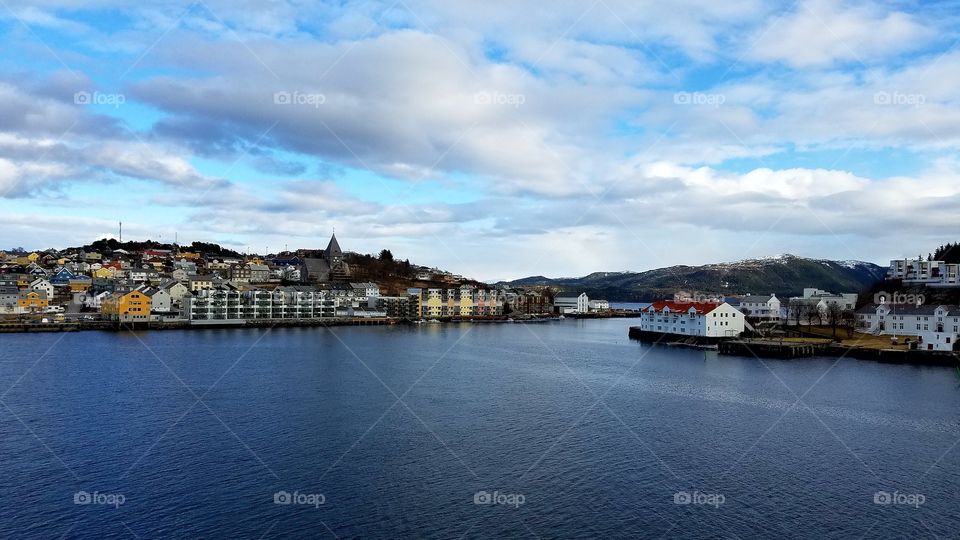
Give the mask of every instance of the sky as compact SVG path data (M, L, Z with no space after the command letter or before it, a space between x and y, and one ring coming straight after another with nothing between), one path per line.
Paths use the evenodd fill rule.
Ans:
M553 2L417 0L360 1L286 0L126 1L0 0L0 247L61 248L117 235L121 220L124 239L216 242L247 253L325 247L334 228L343 249L367 254L390 248L396 257L485 280L541 275L556 277L745 259L787 253L819 258L878 262L930 252L942 243L960 240L960 5L953 2L731 1L558 0Z

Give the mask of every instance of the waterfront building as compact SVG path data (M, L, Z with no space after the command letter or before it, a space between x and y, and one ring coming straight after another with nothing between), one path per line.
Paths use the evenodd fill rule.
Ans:
M151 305L151 298L143 292L136 289L125 293L115 292L104 298L101 302L101 313L106 319L121 322L146 322L150 321Z
M745 316L741 311L726 303L683 303L671 301L658 301L641 310L640 323L639 327L642 331L658 333L719 338L720 337L738 337L745 329Z
M604 312L609 311L610 308L608 300L598 299L596 300L589 300L588 307L590 312Z
M554 312L561 314L585 313L589 312L589 299L585 292L563 292L555 295L553 300Z
M516 293L512 293L511 307L515 313L532 315L539 314L547 314L553 312L553 303L554 299L549 289L538 290L534 289L524 289Z
M960 336L960 306L950 305L928 305L894 304L868 304L856 311L856 326L859 331L876 335L888 335L906 338L911 337L916 338L920 348L926 350L950 351L957 350L957 341Z

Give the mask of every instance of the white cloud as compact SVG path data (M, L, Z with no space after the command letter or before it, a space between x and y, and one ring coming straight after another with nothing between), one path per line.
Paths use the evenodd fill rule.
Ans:
M861 62L869 64L879 58L891 55L900 55L916 49L932 38L933 31L911 15L903 12L887 12L879 6L868 4L851 5L841 0L806 0L797 3L792 13L779 17L774 17L752 37L747 39L749 57L761 61L782 61L795 67L823 66L838 62Z

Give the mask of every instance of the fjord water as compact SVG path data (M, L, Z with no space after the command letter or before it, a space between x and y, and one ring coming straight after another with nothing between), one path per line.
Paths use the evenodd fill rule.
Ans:
M712 352L646 345L627 340L628 320L564 321L539 324L463 324L373 327L3 335L0 339L0 538L657 538L787 538L956 537L960 528L960 382L952 370L826 358L790 362L719 356ZM290 492L295 504L275 504L275 493Z

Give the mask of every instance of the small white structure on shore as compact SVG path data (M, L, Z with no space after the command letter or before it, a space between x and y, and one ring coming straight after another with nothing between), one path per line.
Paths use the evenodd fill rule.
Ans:
M589 299L585 292L563 292L555 295L553 304L555 312L560 314L589 313Z

